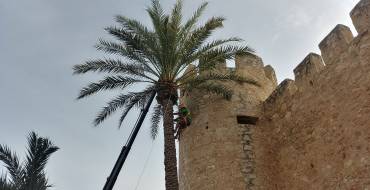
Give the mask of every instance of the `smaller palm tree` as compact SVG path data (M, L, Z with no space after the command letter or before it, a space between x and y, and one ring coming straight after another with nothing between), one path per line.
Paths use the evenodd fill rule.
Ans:
M28 137L28 142L27 155L25 161L20 164L19 159L16 153L12 152L8 146L4 145L0 145L0 159L4 164L5 168L8 170L7 174L0 176L0 190L46 190L53 186L49 184L49 183L44 169L48 160L51 155L59 149L58 147L54 145L48 138L39 137L35 132L31 132Z

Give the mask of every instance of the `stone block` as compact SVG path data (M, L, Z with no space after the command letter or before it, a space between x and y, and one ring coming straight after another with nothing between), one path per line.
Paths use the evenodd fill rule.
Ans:
M265 74L268 79L270 79L270 80L273 84L273 86L277 86L277 80L275 72L272 66L268 65L264 67Z
M248 74L251 75L251 74L255 76L264 76L265 72L264 71L264 67L262 59L256 55L250 54L237 54L235 58L235 69L237 73L243 76L248 76Z
M320 55L314 53L310 53L309 55L305 57L305 58L294 70L295 77L295 81L297 86L301 86L303 84L308 82L312 77L312 76L320 71L324 68L324 64Z
M271 106L277 101L280 99L282 99L286 96L290 96L294 94L296 92L297 88L294 81L290 79L285 79L284 81L279 84L279 85L266 100L265 102L265 106Z
M326 65L329 65L334 63L338 61L342 54L346 53L352 40L353 40L353 35L349 27L339 24L320 42L319 47L321 51L322 57Z
M252 150L252 146L250 145L246 145L248 144L244 145L243 149L246 150Z
M356 29L359 34L361 34L370 29L370 0L361 0L350 13L351 18Z
M244 135L243 140L249 142L251 141L251 139L250 135Z
M227 72L226 60L225 60L218 62L216 65L216 70L220 72Z

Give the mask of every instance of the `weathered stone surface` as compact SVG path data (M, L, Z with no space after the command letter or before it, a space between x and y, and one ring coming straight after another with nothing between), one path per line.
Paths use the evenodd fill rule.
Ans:
M331 65L329 64L337 63L342 55L343 54L347 52L350 43L353 39L353 37L352 33L349 28L349 27L339 24L327 35L325 39L320 42L319 47L320 48L323 59L326 65Z
M273 105L272 103L275 102L280 101L286 96L290 96L296 92L297 88L293 80L287 79L280 83L279 85L266 100L265 103L266 106Z
M257 81L261 86L257 86L249 84L227 83L234 91L234 95L231 101L223 100L220 96L210 95L205 96L202 92L193 92L185 96L182 101L193 106L190 107L193 117L192 125L187 128L181 135L179 143L179 166L180 190L223 190L227 189L240 190L245 190L248 185L251 181L249 176L253 170L249 169L247 173L243 171L247 168L253 168L254 162L252 130L250 125L237 124L237 115L254 116L260 115L262 110L261 104L271 93L276 86L274 80L273 68L269 69L269 78L265 74L265 69L261 59L254 55L238 55L236 59L236 73L240 75ZM226 68L218 68L216 72L227 72ZM212 168L208 167L210 165L214 166ZM247 183L244 179L248 179Z
M265 70L264 72L263 62L261 58L255 55L251 54L239 54L241 55L236 55L235 60L235 69L237 73L247 76L261 78L259 77L263 77Z
M311 53L294 69L295 79L295 84L299 87L307 85L313 85L313 80L314 76L320 72L324 67L324 65L321 56L317 54Z
M359 34L361 34L364 32L365 32L370 29L370 0L361 0L355 7L351 12L350 14L354 25Z
M274 93L267 100L279 100L277 101L265 101L265 111L254 131L254 144L256 181L254 185L261 189L290 189L325 190L330 189L334 190L363 189L370 188L370 73L370 51L361 50L370 46L368 33L362 33L349 43L348 48L352 51L342 50L342 59L338 59L336 63L321 68L319 74L314 75L315 84L311 86L299 86L297 81L304 83L310 81L310 78L301 77L299 70L296 84L300 89L291 93ZM331 50L337 52L335 48Z
M275 73L275 72L272 66L268 65L264 67L265 74L267 78L269 78L272 82L274 86L277 86L277 79Z

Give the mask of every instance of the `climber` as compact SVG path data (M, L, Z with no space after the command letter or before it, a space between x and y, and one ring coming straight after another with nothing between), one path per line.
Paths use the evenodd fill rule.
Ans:
M175 138L178 139L180 134L182 131L184 129L191 124L191 119L190 112L182 103L179 105L179 109L178 113L174 113L174 115L178 115L180 116L175 119L176 124L175 131Z

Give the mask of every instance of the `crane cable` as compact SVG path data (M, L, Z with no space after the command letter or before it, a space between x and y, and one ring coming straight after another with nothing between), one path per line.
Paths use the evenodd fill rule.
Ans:
M147 167L149 159L150 159L154 146L154 145L156 141L154 142L152 142L151 148L149 153L144 164L144 166L141 172L138 180L135 187L135 190L137 190L137 188L138 188L144 173Z
M127 146L130 138L131 138L135 129L135 127L133 128L132 129L130 133L124 146ZM136 121L134 125L135 126L136 126L139 120L139 119L143 113L144 108L143 110L142 108L139 114L139 116Z

